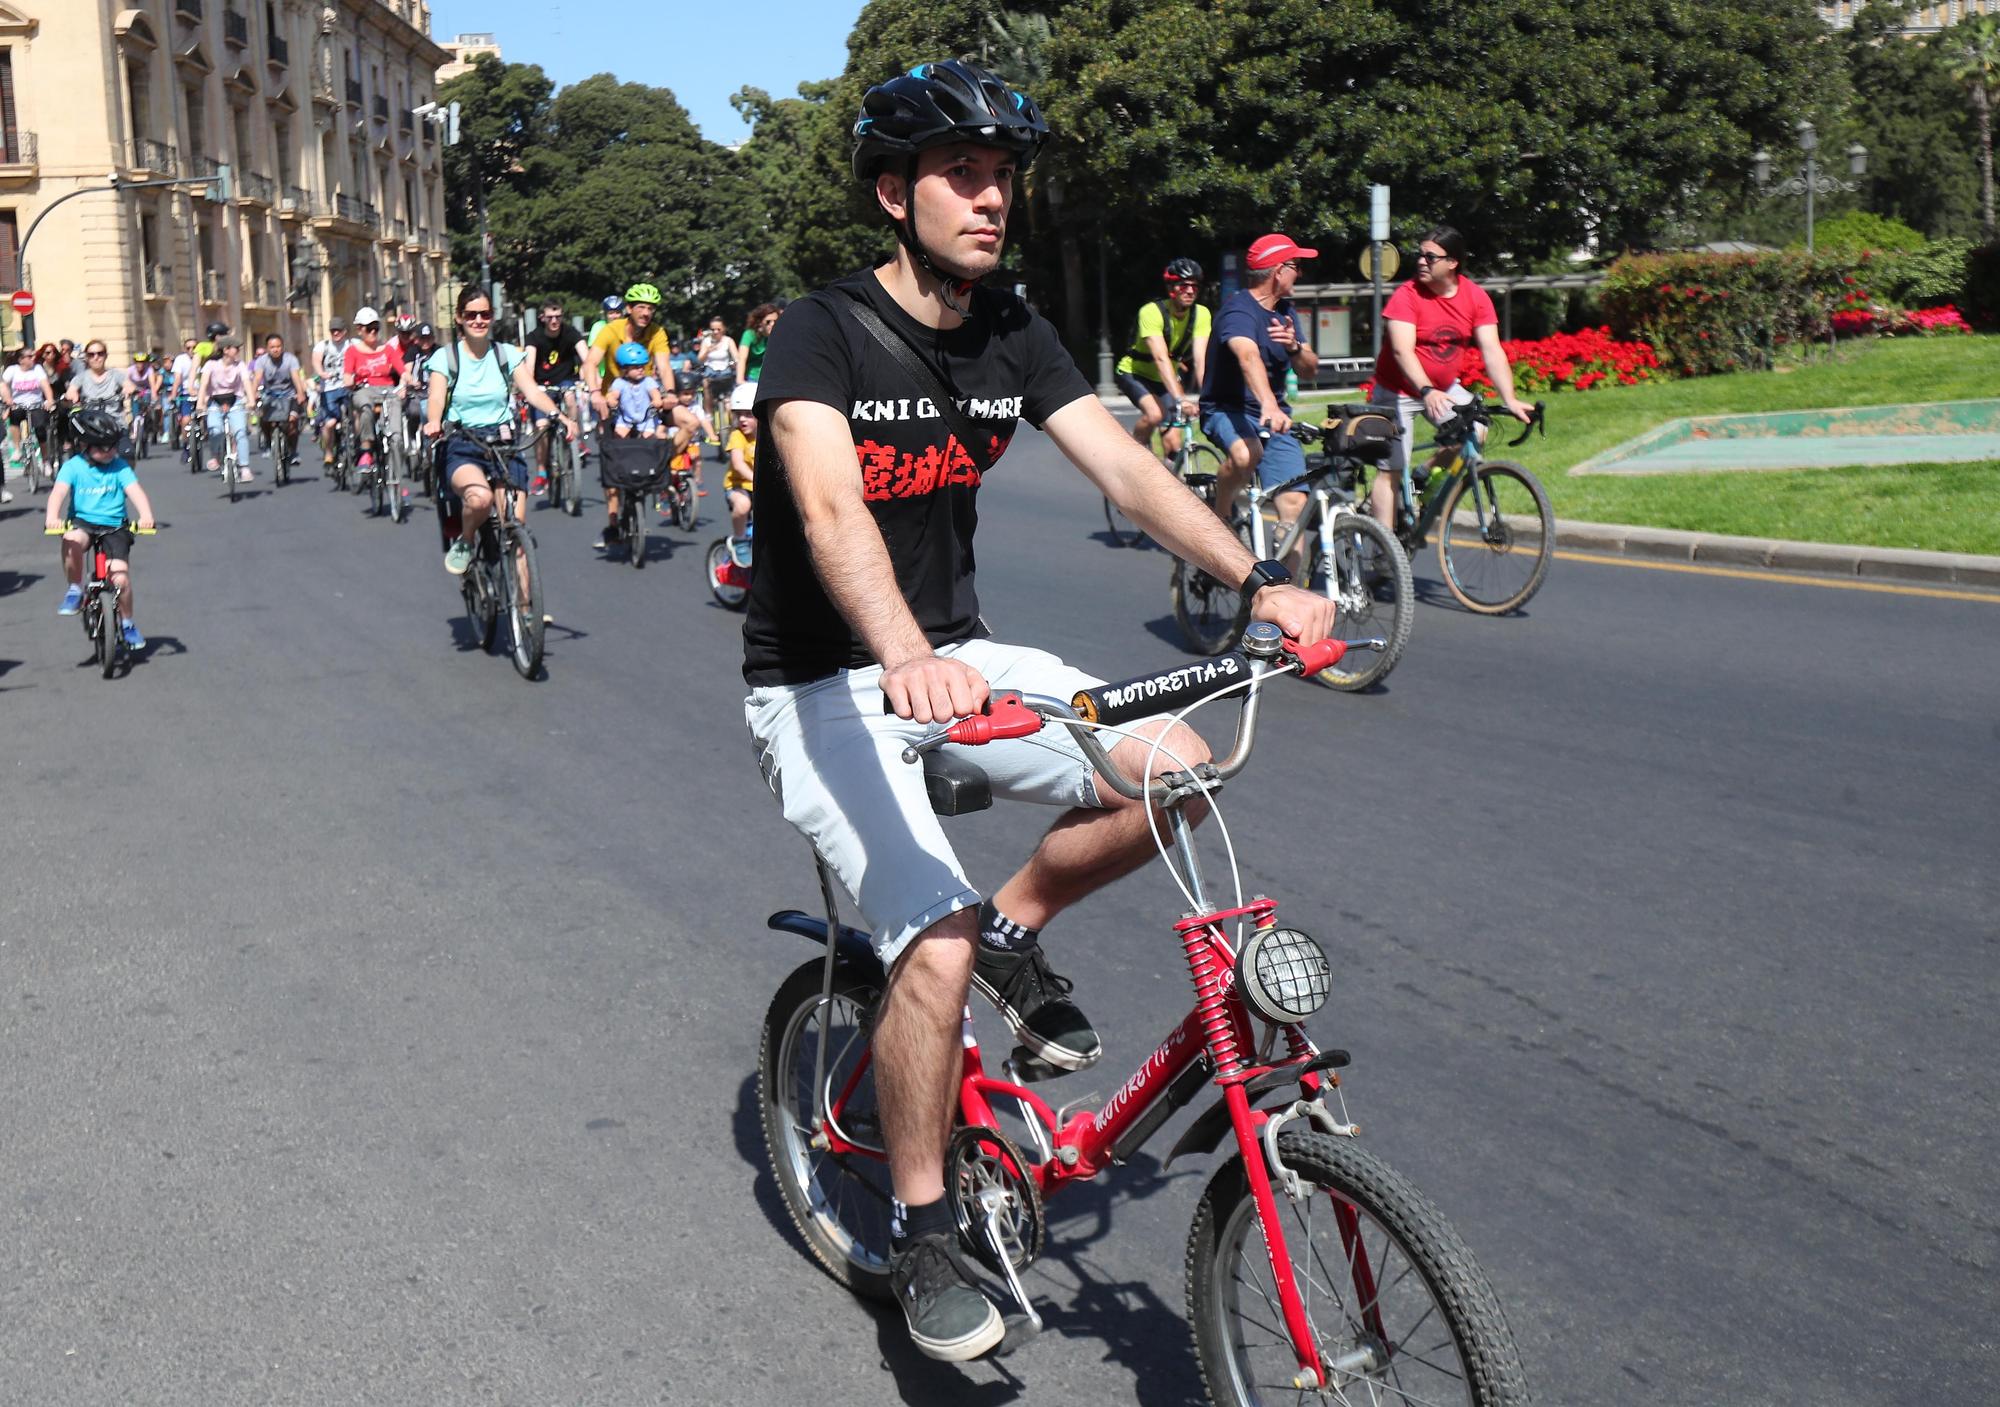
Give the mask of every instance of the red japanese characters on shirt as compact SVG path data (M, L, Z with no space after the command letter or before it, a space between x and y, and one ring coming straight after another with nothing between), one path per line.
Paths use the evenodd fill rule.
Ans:
M929 446L917 454L869 438L856 444L857 459L862 471L864 500L875 502L921 497L951 486L978 487L982 478L971 457L955 436L947 436L945 444ZM1012 438L995 435L990 438L988 457L989 467L1003 455Z
M1429 386L1442 391L1459 382L1467 365L1476 365L1476 328L1499 323L1491 297L1469 278L1460 277L1454 296L1446 299L1429 292L1413 280L1396 290L1383 309L1383 320L1414 324L1416 331L1415 354ZM1407 396L1414 396L1418 388L1409 384L1391 350L1385 333L1378 354L1374 379L1379 384Z
M356 342L348 346L342 367L357 387L393 387L400 383L405 367L401 353L394 342L385 343L371 350Z

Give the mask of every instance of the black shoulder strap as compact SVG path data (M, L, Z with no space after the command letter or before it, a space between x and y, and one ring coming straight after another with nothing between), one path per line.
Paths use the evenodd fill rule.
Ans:
M920 388L929 390L946 427L965 450L982 478L989 466L988 446L982 442L970 421L959 409L955 399L935 366L879 315L859 290L843 288L849 311Z
M1191 343L1195 319L1195 310L1191 306L1180 334L1169 343L1169 357L1178 364ZM1159 303L1164 328L1172 328L1172 312L1167 299L1161 299Z

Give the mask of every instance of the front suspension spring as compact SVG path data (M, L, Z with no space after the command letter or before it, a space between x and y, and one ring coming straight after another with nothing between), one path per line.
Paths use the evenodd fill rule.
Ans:
M1223 981L1229 969L1219 959L1206 931L1200 928L1186 928L1182 935L1195 986L1197 1005L1206 1041L1218 1075L1231 1076L1245 1068L1239 1052L1238 1026L1223 992Z

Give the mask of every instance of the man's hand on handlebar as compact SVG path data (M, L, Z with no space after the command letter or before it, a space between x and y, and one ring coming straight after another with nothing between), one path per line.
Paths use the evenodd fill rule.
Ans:
M1301 644L1310 645L1328 637L1336 618L1335 603L1321 595L1288 585L1273 585L1259 590L1251 604L1250 616L1252 620L1274 623L1285 635Z
M1422 398L1425 416L1435 424L1441 425L1456 413L1456 408L1450 398L1443 391L1432 389Z
M1287 415L1280 404L1274 400L1262 409L1259 419L1259 424L1274 434L1283 434L1289 431L1292 425L1291 417Z
M1502 403L1507 412L1519 421L1525 424L1532 423L1535 412L1535 408L1517 398L1506 399Z
M899 717L926 724L948 722L978 713L986 704L991 692L987 681L977 669L954 658L926 654L883 671L880 683L891 712Z

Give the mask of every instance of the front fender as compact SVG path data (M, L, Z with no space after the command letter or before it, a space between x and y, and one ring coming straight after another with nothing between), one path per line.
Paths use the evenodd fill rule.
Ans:
M886 976L867 933L843 924L838 926L834 944L836 952L842 960L860 966L863 970ZM828 924L825 918L793 909L776 912L767 919L767 926L774 930L789 932L824 945L827 941Z

